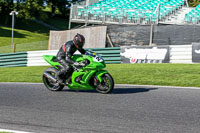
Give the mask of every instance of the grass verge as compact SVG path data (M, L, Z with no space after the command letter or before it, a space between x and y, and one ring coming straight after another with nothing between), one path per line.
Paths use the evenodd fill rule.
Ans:
M47 50L48 48L48 40L43 40L45 41L32 42L28 43L16 44L15 51L16 52L32 51L43 50ZM12 47L11 45L6 45L8 46L1 46L0 49L0 53L9 53L13 52Z
M16 29L14 31L14 43L19 44L28 43L41 41L48 40L48 35L37 33L32 32L24 30ZM4 46L11 45L11 34L12 28L4 27L0 27L0 46Z
M128 84L149 85L157 85L178 86L182 86L189 87L187 86L196 87L200 87L200 64L109 64L106 68L113 77L114 78L115 84ZM38 83L42 82L42 75L43 71L49 66L44 66L42 67L24 67L4 68L0 68L0 82L34 82Z
M16 29L14 31L14 42L16 45L16 52L28 51L39 50L46 50L48 47L48 35L46 34L37 33L24 30ZM12 51L11 40L11 30L13 29L6 27L0 27L0 53L10 53Z

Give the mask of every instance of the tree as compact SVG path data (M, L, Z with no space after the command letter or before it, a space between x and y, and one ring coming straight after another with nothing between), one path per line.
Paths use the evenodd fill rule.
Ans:
M13 0L0 0L0 15L2 19L3 17L2 21L0 18L0 22L4 24L8 24L9 18L9 14L13 9L14 7Z
M59 10L63 16L67 16L68 11L67 7L70 3L66 0L58 0L58 2L57 6Z
M8 16L11 11L14 10L18 11L20 13L17 16L17 17L26 19L30 19L41 18L41 17L44 18L45 16L44 12L42 10L44 7L44 0L15 0L15 2L14 4L14 0L0 0L0 13L1 15L7 17L7 18L10 16Z
M69 1L67 0L46 0L46 1L51 8L51 15L54 16L55 15L56 7L64 17L65 15L66 17L67 10L69 10L65 7L67 7L68 4L69 6Z
M0 0L0 14L4 14L8 13L12 10L14 6L13 5L13 0Z
M54 16L55 14L56 9L57 5L57 0L46 0L47 3L50 7L51 5L51 15Z
M20 10L18 10L19 14L18 17L28 19L34 19L38 17L40 17L41 13L42 13L42 9L44 8L43 4L43 0L24 0L26 1L22 1L24 2L16 5L19 7L16 7Z
M193 7L196 7L199 3L200 5L200 0L188 0L189 5Z

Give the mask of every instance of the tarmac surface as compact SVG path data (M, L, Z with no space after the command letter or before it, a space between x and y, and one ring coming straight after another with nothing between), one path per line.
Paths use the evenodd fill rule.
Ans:
M43 84L11 83L0 83L0 128L3 129L16 130L39 133L200 133L200 88L187 87L189 88L173 87L148 86L126 85L115 85L115 88L111 94L101 94L94 91L70 91L66 89L60 92L52 92L47 90Z

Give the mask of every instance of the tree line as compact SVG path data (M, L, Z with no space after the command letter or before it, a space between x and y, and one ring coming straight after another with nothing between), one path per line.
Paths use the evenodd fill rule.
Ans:
M10 12L14 10L19 12L18 13L17 17L19 18L28 19L33 19L37 18L42 19L44 19L49 16L48 15L47 13L43 11L47 6L49 7L51 12L49 13L53 16L55 15L56 9L58 10L63 17L65 17L67 16L69 12L69 8L66 8L70 6L70 2L75 2L76 0L71 1L65 0L0 0L0 20L2 15L3 16L9 15Z
M49 15L54 16L56 11L56 9L60 12L63 17L67 17L69 14L69 8L66 7L70 7L70 3L78 1L79 0L0 0L0 20L2 16L7 16L8 18L9 13L14 10L18 11L20 13L16 16L19 18L28 19L32 19L39 18L40 20L44 20L48 17L49 17L47 13L42 10L46 8L47 5L49 7L51 11ZM200 2L200 0L188 0L189 5L191 6L195 6L199 4Z
M188 0L188 2L191 7L196 7L199 3L200 5L200 0Z

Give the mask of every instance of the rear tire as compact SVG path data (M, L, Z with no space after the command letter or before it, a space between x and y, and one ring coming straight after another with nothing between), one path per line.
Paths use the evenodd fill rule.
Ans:
M49 89L51 91L61 91L64 87L64 85L61 85L58 83L53 82L46 77L45 77L43 73L43 82L47 89ZM46 72L50 74L54 77L55 77L55 74L59 71L57 69L53 67L51 67L47 68L44 72Z
M103 81L96 86L96 90L100 93L104 94L108 94L108 93L112 92L112 91L114 87L114 81L111 75L107 73L105 74L103 74L101 78L102 78Z

